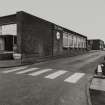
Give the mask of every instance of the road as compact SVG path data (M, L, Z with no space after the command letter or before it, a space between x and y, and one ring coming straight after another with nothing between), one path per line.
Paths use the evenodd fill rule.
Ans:
M96 67L97 67L97 64L103 60L103 56L105 56L105 51L102 51L98 52L90 53L73 57L63 58L58 59L40 63L18 67L6 68L1 68L0 71L0 105L88 105L88 101L87 96L86 87L89 80L92 76Z

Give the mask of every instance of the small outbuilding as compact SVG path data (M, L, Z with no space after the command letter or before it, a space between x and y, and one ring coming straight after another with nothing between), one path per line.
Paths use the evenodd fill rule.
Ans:
M103 50L104 48L104 41L99 39L91 39L87 41L88 45L88 49L91 50Z

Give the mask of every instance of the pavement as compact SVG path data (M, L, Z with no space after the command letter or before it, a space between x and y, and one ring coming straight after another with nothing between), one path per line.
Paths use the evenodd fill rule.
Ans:
M21 60L0 60L0 68L9 67L14 67L23 65L26 65L22 63ZM99 52L99 50L92 50L87 53L90 53ZM36 63L38 63L42 61L38 60L40 61ZM87 54L86 52L84 55ZM5 53L7 53L6 51ZM51 60L50 58L49 60Z
M21 60L0 60L0 68L8 67L21 66Z
M36 64L7 68L0 68L0 105L89 105L88 101L87 90L87 85L94 73L94 71L98 63L102 61L103 57L104 55L105 57L105 52L95 52L93 53L81 55L74 57L63 58L49 61Z

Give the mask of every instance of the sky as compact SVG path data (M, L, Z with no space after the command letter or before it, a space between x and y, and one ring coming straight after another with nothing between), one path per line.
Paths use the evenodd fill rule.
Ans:
M18 11L24 11L39 17L54 23L69 29L79 33L88 37L88 39L100 39L105 41L105 0L0 0L0 16L3 16L16 13Z

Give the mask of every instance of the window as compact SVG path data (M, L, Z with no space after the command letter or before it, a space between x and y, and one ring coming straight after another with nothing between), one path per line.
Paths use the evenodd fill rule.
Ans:
M86 48L86 39L84 39L84 48Z
M82 37L82 48L84 48L84 41Z
M72 47L73 45L72 35L70 34L69 33L68 39L69 43L68 41L69 45L69 47Z
M63 33L63 47L69 47L68 42L68 34L67 33Z
M76 36L76 48L78 48L78 36Z
M74 48L86 48L86 39L82 37L74 35L75 34L69 34L71 33L64 32L63 35L63 47L67 47L65 48L69 47Z
M81 38L79 36L79 48L81 48Z
M80 37L77 37L77 48L80 48Z
M82 38L80 38L80 48L82 48Z
M0 26L0 35L2 35L2 26Z
M0 35L17 35L17 24L11 24L7 25L4 25L0 26Z
M82 48L86 48L86 39L84 37L82 40Z
M82 45L84 49L84 42L85 44L84 39L83 37L83 42Z
M74 47L77 47L77 41L76 36L73 37Z

